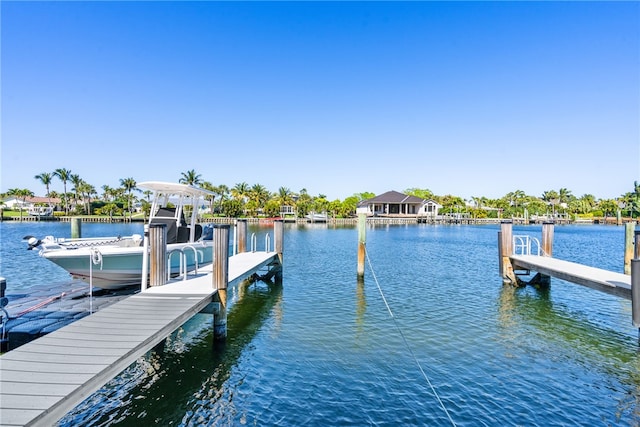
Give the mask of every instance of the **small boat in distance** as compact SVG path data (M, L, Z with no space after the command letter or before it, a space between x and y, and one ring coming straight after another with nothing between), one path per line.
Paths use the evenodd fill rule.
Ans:
M72 276L104 289L115 289L141 284L143 271L144 237L138 234L127 236L104 237L94 238L58 238L47 236L41 239L31 236L25 236L30 249L38 249L40 255L68 271ZM191 185L154 181L139 183L138 188L152 191L153 199L149 224L157 224L162 223L167 225L167 234L168 274L175 276L188 273L212 262L213 256L212 228L197 224L198 207L205 196L215 194L211 192ZM186 210L190 215L190 222L186 222L184 216Z
M326 222L328 217L326 213L318 213L312 212L305 216L305 218L312 222Z
M32 216L41 217L49 217L53 215L53 207L49 206L33 206L28 208L28 215Z

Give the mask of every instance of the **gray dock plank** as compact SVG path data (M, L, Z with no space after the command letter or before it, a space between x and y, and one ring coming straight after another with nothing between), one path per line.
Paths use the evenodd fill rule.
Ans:
M151 288L124 299L60 329L7 353L0 358L0 425L13 425L52 424L96 390L169 335L210 303L214 293L211 269L204 268L187 280L172 281L163 286ZM250 252L233 256L229 260L229 288L278 259L276 253Z
M532 270L549 276L554 277L631 300L631 278L627 275L584 265L551 257L547 257L532 255L511 255L511 260L514 268Z

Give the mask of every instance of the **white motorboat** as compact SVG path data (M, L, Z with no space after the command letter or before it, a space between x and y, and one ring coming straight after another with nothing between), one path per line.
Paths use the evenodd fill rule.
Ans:
M312 212L304 217L308 220L312 222L326 222L328 217L326 213L318 213Z
M53 207L49 206L33 206L28 208L28 213L30 216L43 217L49 217L53 215Z
M146 247L143 236L135 234L122 237L80 238L57 238L50 236L40 239L30 236L25 237L30 249L39 249L40 255L68 271L74 278L78 278L104 289L116 289L142 283L143 257ZM149 224L167 224L167 237L168 275L175 276L188 273L212 262L213 254L212 229L196 223L198 207L204 197L215 193L189 185L164 182L151 181L138 184L138 188L152 191L154 195ZM185 222L184 215L186 210L190 212L190 223Z

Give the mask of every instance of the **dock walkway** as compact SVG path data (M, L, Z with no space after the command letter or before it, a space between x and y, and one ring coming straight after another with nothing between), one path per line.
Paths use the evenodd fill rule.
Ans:
M514 269L520 269L537 271L542 274L571 282L631 300L631 276L571 262L549 257L534 255L511 255L510 258Z
M212 266L198 270L198 274L185 280L174 280L162 286L149 288L45 336L37 339L3 355L0 359L0 426L52 425L74 407L148 351L209 304L215 292L212 283ZM229 288L250 277L258 271L279 260L276 252L243 252L229 258L228 271L228 284Z

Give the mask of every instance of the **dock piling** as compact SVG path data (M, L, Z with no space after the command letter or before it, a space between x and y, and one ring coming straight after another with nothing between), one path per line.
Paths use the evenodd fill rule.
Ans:
M149 227L150 267L149 282L149 286L161 286L165 284L167 280L167 253L166 249L167 233L167 228L166 224L150 224Z
M625 223L625 241L624 264L624 273L628 275L631 274L631 261L634 257L634 251L635 255L635 258L639 258L637 254L637 247L635 252L634 250L634 233L636 222L633 221Z
M247 234L247 219L238 219L236 223L237 233L237 253L242 253L246 252Z
M365 267L365 258L366 236L366 215L362 213L358 215L358 245L357 268L357 277L364 277Z
M213 300L218 306L214 312L213 327L214 328L213 337L214 342L226 340L227 332L227 308L228 267L229 251L229 232L230 226L225 224L215 224L213 227L213 241L214 245L213 252L213 288L217 291L214 295Z
M74 217L70 219L71 231L71 238L81 238L82 236L81 229L82 219L78 217Z
M500 272L503 278L503 283L517 286L518 282L511 263L510 257L513 253L513 240L512 221L506 220L501 223L501 229L498 234L499 238L499 258Z
M542 237L541 241L543 256L552 257L553 255L554 226L554 222L548 222L544 221L542 225Z
M632 259L631 262L631 291L632 313L632 321L634 326L640 328L640 259Z

